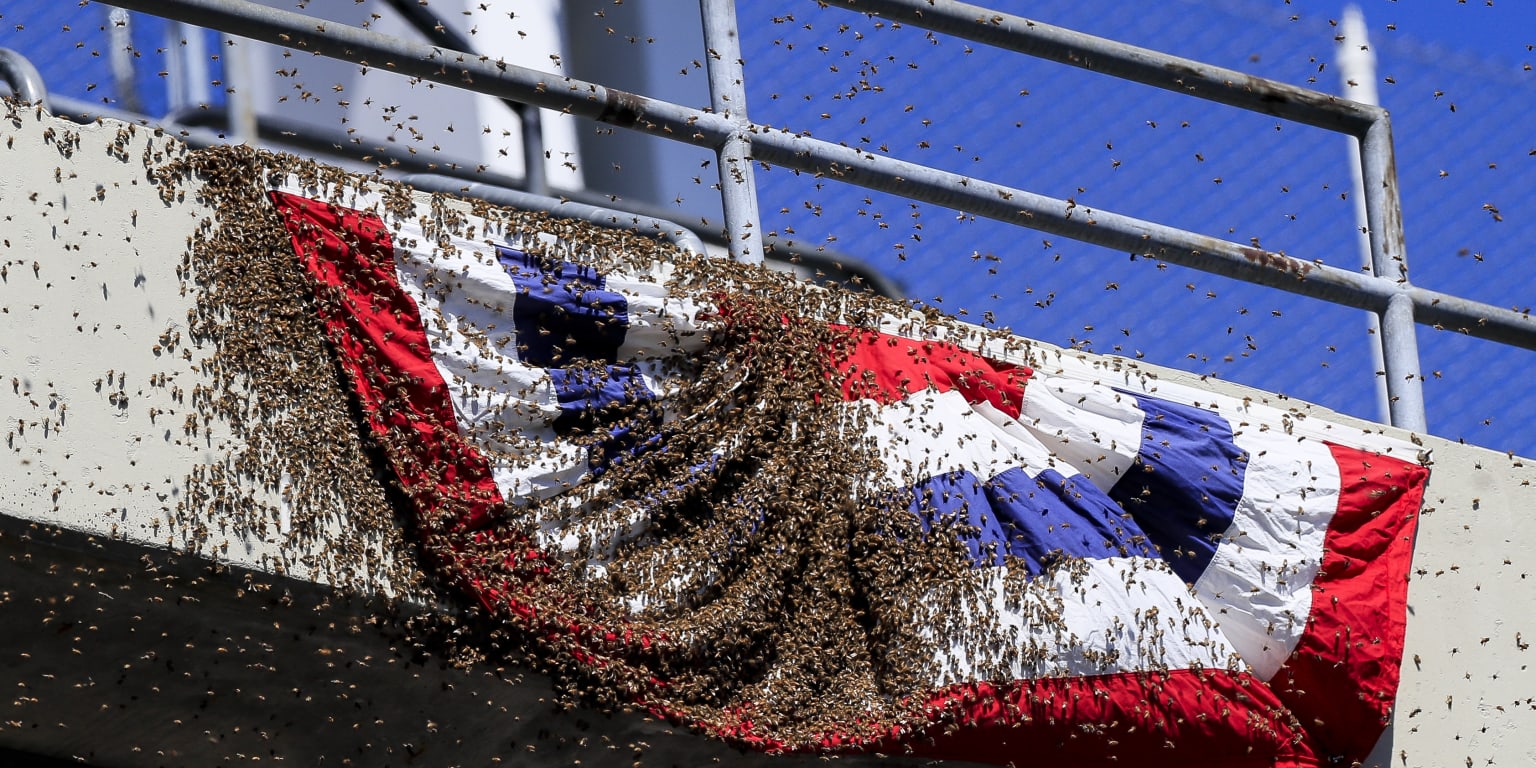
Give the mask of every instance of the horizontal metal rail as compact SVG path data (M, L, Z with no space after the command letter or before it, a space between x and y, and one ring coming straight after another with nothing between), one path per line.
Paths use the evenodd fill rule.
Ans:
M1412 324L1416 321L1536 351L1536 320L1527 314L1412 286L1406 280L1392 168L1390 126L1379 108L987 11L966 21L966 36L989 43L994 35L1004 47L1320 127L1351 133L1361 139L1367 178L1382 179L1385 190L1369 190L1375 275L1366 274L1245 246L968 177L760 125L749 124L745 132L755 159L1063 236L1381 314L1388 329L1409 329L1388 347L1388 380L1406 379L1410 396L1393 408L1393 423L1416 430L1424 428ZM486 57L411 42L350 26L237 0L113 0L116 5L206 26L281 46L534 105L717 150L743 135L741 125L727 115L690 108L573 78L494 61ZM927 26L939 9L939 23L959 25L964 9L981 10L960 3L889 0L843 0L852 7L884 13L898 9ZM1047 38L1042 42L1017 42L1014 34Z
M638 231L642 234L650 234L695 254L704 255L707 249L699 236L687 228L673 221L645 216L611 208L596 206L478 182L469 182L443 175L413 174L400 177L399 181L419 190L472 197L491 203L529 211L546 212L559 217L582 220L606 228Z
M469 184L480 184L481 188L529 191L524 179L451 163L439 163L382 145L354 143L355 137L336 129L325 129L268 115L258 116L258 136L275 145L291 147L318 156L328 156L368 163L404 182L414 174L450 178L458 181L451 192L457 194ZM93 123L102 117L166 130L191 146L200 148L228 144L234 140L221 129L228 117L222 107L194 108L174 111L162 119L63 96L52 96L58 116L80 123ZM904 295L901 285L856 256L819 246L809 248L771 234L764 234L763 247L772 257L767 263L782 262L777 268L798 268L810 273L840 274L846 288L868 290L895 299ZM618 205L608 196L581 189L550 188L550 196L613 211L621 218L669 222L678 212L629 199ZM697 225L703 229L686 228L706 245L728 250L722 230L714 230L711 221L704 219Z
M308 153L343 158L396 172L451 176L494 186L514 188L532 192L535 180L476 168L473 163L464 164L450 160L430 160L428 154L391 150L386 140L367 139L341 129L321 127L277 115L257 115L257 136L271 144L285 146ZM230 114L222 105L177 108L152 122L168 129L208 129L229 140L211 143L226 143L237 140L229 130ZM82 113L89 115L94 111L110 117L115 115L105 110L81 109ZM147 117L136 115L134 121L148 121Z
M729 139L735 127L724 115L714 114L577 79L501 62L486 56L409 41L357 27L241 0L113 0L114 5L218 30L302 52L353 62L368 70L380 70L568 113L621 127L631 128L714 149Z
M909 0L830 0L833 4L1036 57L1168 90L1321 128L1361 136L1386 112L1382 108L1140 47L1098 37L966 3L943 0L916 2Z

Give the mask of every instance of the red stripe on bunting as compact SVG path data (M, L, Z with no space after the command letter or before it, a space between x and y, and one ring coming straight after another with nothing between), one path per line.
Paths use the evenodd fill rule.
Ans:
M528 597L541 588L545 556L512 526L493 524L496 510L505 504L484 455L462 435L445 380L435 365L418 306L399 284L391 235L387 225L375 215L276 191L269 195L282 216L300 260L316 284L317 307L374 436L379 440L399 481L416 506L418 527L450 544L430 550L438 567L457 575L459 587L490 610L523 621L552 645L595 667L605 664L602 654L633 647L648 649L659 640L627 628L598 627L565 615L540 615ZM501 567L493 566L486 555L465 553L472 544L478 551L495 553Z
M870 399L886 405L896 403L908 395L930 389L942 392L957 390L972 404L987 402L1013 418L1019 418L1023 401L1023 387L1033 371L1026 367L991 360L947 342L910 339L869 330L857 330L832 326L850 332L853 338L848 347L833 359L835 375L840 378L844 397L849 400Z
M860 751L1005 765L1044 764L1107 768L1146 766L1153 768L1315 768L1323 764L1311 747L1311 739L1269 688L1246 672L1182 669L1156 673L1122 674L954 685L932 694L925 707L931 726L887 735L827 735L818 745L798 751ZM786 750L786 745L755 734L749 718L736 727L719 729L720 734L771 751Z
M446 384L432 360L432 353L416 303L399 288L390 229L377 216L280 192L269 193L281 213L298 257L319 287L318 309L375 436L386 445L401 483L422 511L455 510L451 523L458 527L479 528L489 520L491 510L503 503L486 460L460 433Z
M1428 475L1427 468L1398 459L1328 443L1339 468L1341 486L1337 511L1325 536L1323 562L1312 588L1312 608L1307 626L1291 657L1270 682L1327 756L1342 758L1342 765L1367 757L1389 722L1398 687L1406 623L1406 599L1417 519Z

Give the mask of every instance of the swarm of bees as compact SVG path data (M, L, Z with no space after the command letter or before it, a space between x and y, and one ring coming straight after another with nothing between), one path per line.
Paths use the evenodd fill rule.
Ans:
M217 210L218 221L204 220L178 271L196 303L186 319L187 339L167 339L166 354L178 353L177 344L212 351L195 362L205 377L187 394L191 412L180 426L186 440L214 440L217 424L237 447L191 472L175 515L184 521L215 520L227 537L283 541L279 561L267 564L274 572L308 578L344 589L400 597L424 595L424 578L410 557L398 557L399 523L367 444L361 440L354 413L308 296L312 294L291 259L291 248L265 201L252 191L254 157L235 149L177 155L156 164L162 194L168 199L187 194L183 181L195 173L198 190ZM211 547L216 539L195 536L185 543L195 552ZM344 515L346 525L326 528L320 523Z
M952 676L955 648L973 649L970 666L978 679L1007 679L1009 669L1053 670L1067 648L1082 650L1081 663L1112 668L1066 626L1057 585L1083 584L1082 564L1063 557L1036 583L1019 569L993 587L1012 602L1005 610L978 602L969 521L912 513L938 501L882 485L890 458L874 437L872 409L847 407L841 367L864 329L912 317L925 332L985 345L1000 357L1022 358L1017 340L950 323L878 297L812 288L761 268L682 254L648 237L530 213L434 199L423 204L397 184L243 147L221 147L174 158L156 172L168 198L193 190L218 213L191 242L181 273L198 301L187 322L189 342L215 350L201 365L211 384L193 390L189 435L215 421L227 426L241 449L192 473L180 513L269 538L275 524L286 534L277 573L293 572L347 589L448 607L410 622L418 642L466 664L513 663L551 675L566 704L651 712L742 744L773 750L885 749L945 724L925 693ZM555 419L533 407L533 383L486 386L486 412L440 436L450 444L437 461L421 461L412 376L350 366L332 349L349 343L335 313L390 304L398 288L381 282L351 296L312 277L304 230L286 225L267 190L291 184L330 192L337 207L362 189L382 220L417 222L420 241L398 244L433 260L467 247L516 242L532 264L573 263L578 272L652 275L670 296L709 297L692 325L667 326L659 344L661 398L626 397L587 409L558 444L541 440ZM475 462L563 478L554 491L494 501L450 491ZM507 329L467 328L423 304L420 323L481 350L506 345ZM560 475L573 447L583 459L606 455L616 435L637 436L649 445L585 473ZM595 388L634 386L622 367L573 359L554 361ZM425 280L436 300L494 309L495 298L462 295L450 270ZM950 426L918 409L906 418L934 434ZM1147 612L1140 633L1157 638L1166 619ZM1129 649L1157 668L1161 643ZM364 256L393 272L398 252ZM567 290L576 279L545 276L546 288ZM281 508L240 488L280 495ZM361 250L346 232L340 247ZM1240 663L1212 657L1213 669Z
M182 269L198 300L188 324L190 341L216 350L203 365L214 384L191 393L201 420L224 422L246 447L223 463L199 467L188 479L187 515L198 511L260 535L278 523L280 510L238 491L237 474L283 495L291 527L283 566L344 588L431 600L432 586L457 603L453 618L417 621L424 638L450 639L457 658L512 660L554 675L571 704L662 712L725 736L750 719L753 737L790 748L815 745L855 724L873 738L918 720L918 704L905 695L933 675L931 643L915 637L921 595L970 567L957 537L925 536L901 494L871 491L865 479L882 475L864 425L852 422L829 370L855 327L911 309L866 296L806 289L787 276L716 260L685 256L650 238L524 212L474 208L471 213L509 231L554 233L560 241L588 244L581 252L597 269L642 269L670 261L673 291L727 297L727 318L709 328L702 353L679 359L666 408L687 418L668 421L664 450L642 452L550 500L503 505L492 529L466 530L454 505L426 506L389 468L411 434L370 433L327 341L315 291L266 192L269 180L292 177L357 185L359 178L289 157L224 146L174 159L158 172L166 196L178 194L188 178L219 214L191 244ZM582 566L594 553L580 550L559 563L514 552L536 536L539 520L572 513L573 499L588 529L619 528L641 498L649 503L647 530L605 550L602 574ZM593 429L572 439L595 451L616 427L655 428L655 404L638 400L590 414ZM472 219L453 206L434 204L439 241L465 235ZM409 192L370 178L397 215L413 211ZM509 438L500 460L544 461L536 446ZM317 541L324 519L345 512L347 526L340 539ZM489 592L515 595L520 611L471 599ZM455 467L424 467L437 478Z

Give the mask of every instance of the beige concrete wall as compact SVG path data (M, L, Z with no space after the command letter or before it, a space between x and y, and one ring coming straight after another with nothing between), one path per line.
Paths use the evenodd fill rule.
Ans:
M145 545L208 555L224 562L331 584L368 583L352 564L390 569L400 545L375 526L363 530L345 508L293 522L294 476L302 473L291 455L258 456L250 438L287 437L295 450L304 447L287 415L274 413L271 424L231 423L214 403L251 397L247 387L216 358L217 346L192 334L202 287L186 256L192 239L214 219L191 183L166 198L151 171L184 155L184 145L151 129L116 123L80 127L24 108L9 107L0 180L0 415L0 513ZM351 474L367 480L369 470L352 445ZM377 507L388 507L380 489L368 479ZM347 548L345 574L335 556ZM223 513L207 514L222 502Z
M297 508L292 486L305 483L303 459L251 455L252 442L301 435L303 423L267 435L208 416L199 394L239 394L240 388L207 364L219 351L191 337L201 286L183 263L190 239L213 217L188 184L183 197L164 198L148 172L185 151L174 141L148 129L109 124L82 128L13 106L0 129L0 371L0 514L15 522L48 524L150 551L172 551L357 591L413 588L408 546L377 518L377 507L389 507L381 489L353 492L324 513ZM1536 765L1536 670L1529 669L1536 630L1536 529L1531 512L1536 467L1518 457L1371 425L1273 394L1118 360L1148 376L1262 401L1297 413L1421 442L1432 468L1410 586L1407 651L1395 725L1372 758L1380 766ZM189 502L189 494L225 487L236 503L223 518ZM326 454L345 471L367 475L369 465L360 445L345 445ZM1046 358L1081 354L1034 343L1033 352ZM277 410L274 422L298 418Z
M5 213L0 249L0 412L5 415L0 473L0 512L29 519L56 523L148 545L173 546L187 536L174 519L176 503L185 496L184 478L194 465L216 461L228 448L218 431L196 441L179 427L189 411L183 395L199 382L195 369L204 352L183 344L193 358L156 346L163 334L185 334L192 297L182 293L179 271L188 239L208 212L194 201L163 203L147 169L184 151L180 144L146 129L114 124L80 128L39 115L35 110L9 106L5 129L4 174L0 174L0 207ZM257 562L238 547L230 558ZM266 548L253 540L250 555Z

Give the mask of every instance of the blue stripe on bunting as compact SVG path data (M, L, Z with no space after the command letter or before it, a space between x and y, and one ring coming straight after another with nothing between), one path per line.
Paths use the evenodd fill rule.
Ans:
M588 465L594 476L601 475L611 466L661 445L661 412L653 393L635 366L608 365L548 369L560 412L552 425L558 434L607 433L589 450Z
M928 532L936 525L953 528L962 538L978 567L1003 565L1009 555L1018 559L1033 576L1063 558L1156 557L1152 547L1134 519L1097 487L1079 477L1066 478L1054 470L1045 470L1032 478L1021 467L1004 471L985 483L969 472L957 471L932 477L914 486L910 508Z
M979 567L1003 564L1008 540L997 515L993 513L982 484L974 474L961 470L933 476L913 486L909 510L917 517L925 533L937 526L956 533L968 547L973 562Z
M594 477L599 477L609 470L648 452L665 449L665 436L659 429L659 415L648 423L625 423L607 428L607 434L598 445L588 450L588 467Z
M1176 573L1188 583L1194 583L1212 560L1220 536L1230 527L1243 489L1248 456L1235 444L1231 427L1221 416L1203 409L1127 392L1136 399L1145 416L1142 427L1143 440L1135 463L1110 490L1109 496L1131 514Z
M1031 480L1022 469L1011 469L996 476L988 486L989 497L1012 531L1009 552L1030 562L1032 570L1062 557L1095 558L1136 556L1155 557L1155 551L1136 521L1094 484L1079 476L1065 477L1055 470L1044 470Z
M639 370L635 366L607 365L605 366L554 368L548 369L560 412L553 425L557 432L565 434L607 414L618 414L620 406L654 402L657 396L649 388Z
M544 367L560 367L579 361L615 363L618 349L624 340L628 322L628 301L619 293L607 291L604 277L590 267L538 258L514 249L498 246L499 260L517 285L518 294L512 307L520 360L529 364Z

